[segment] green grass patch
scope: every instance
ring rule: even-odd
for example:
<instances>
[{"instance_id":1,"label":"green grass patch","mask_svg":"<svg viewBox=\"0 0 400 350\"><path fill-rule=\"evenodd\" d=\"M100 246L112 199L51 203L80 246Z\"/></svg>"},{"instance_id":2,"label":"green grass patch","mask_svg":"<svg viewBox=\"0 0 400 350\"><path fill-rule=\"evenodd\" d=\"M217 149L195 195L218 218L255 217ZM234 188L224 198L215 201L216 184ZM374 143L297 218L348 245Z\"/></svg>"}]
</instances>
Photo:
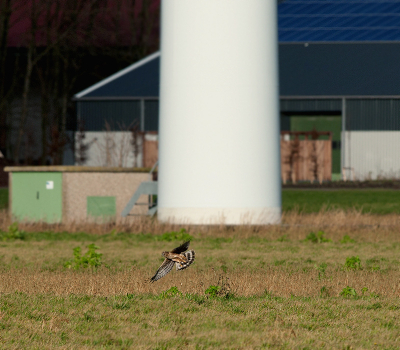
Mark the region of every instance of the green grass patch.
<instances>
[{"instance_id":1,"label":"green grass patch","mask_svg":"<svg viewBox=\"0 0 400 350\"><path fill-rule=\"evenodd\" d=\"M305 213L309 213L318 212L322 209L354 209L359 210L364 213L383 214L388 214L393 213L400 214L400 191L394 190L369 189L363 190L352 189L346 190L300 190L284 189L282 192L282 207L283 211L298 210Z\"/></svg>"},{"instance_id":2,"label":"green grass patch","mask_svg":"<svg viewBox=\"0 0 400 350\"><path fill-rule=\"evenodd\" d=\"M61 348L118 349L237 349L315 349L323 348L346 349L398 349L400 344L396 335L400 328L397 307L392 306L398 301L389 299L376 302L358 295L352 287L346 287L340 297L330 297L324 288L319 297L273 297L269 295L230 299L216 298L205 300L203 296L192 294L176 294L171 298L162 298L144 294L131 294L106 297L79 295L62 296L15 293L1 296L0 323L2 348L44 349ZM351 329L351 337L343 336Z\"/></svg>"}]
</instances>

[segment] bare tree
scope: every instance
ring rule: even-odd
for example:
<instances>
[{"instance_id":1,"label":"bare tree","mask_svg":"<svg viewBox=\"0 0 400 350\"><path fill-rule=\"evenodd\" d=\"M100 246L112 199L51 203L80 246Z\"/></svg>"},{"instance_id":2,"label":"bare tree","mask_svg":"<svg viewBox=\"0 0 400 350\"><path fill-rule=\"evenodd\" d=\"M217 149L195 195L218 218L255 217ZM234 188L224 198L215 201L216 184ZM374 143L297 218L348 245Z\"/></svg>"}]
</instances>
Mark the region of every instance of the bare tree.
<instances>
[{"instance_id":1,"label":"bare tree","mask_svg":"<svg viewBox=\"0 0 400 350\"><path fill-rule=\"evenodd\" d=\"M118 125L118 131L112 129L109 123L105 121L105 128L102 133L102 137L97 139L96 143L97 149L97 160L101 166L110 167L127 167L133 154L132 143L132 133L128 131L132 129L123 125ZM137 158L134 157L134 163Z\"/></svg>"},{"instance_id":2,"label":"bare tree","mask_svg":"<svg viewBox=\"0 0 400 350\"><path fill-rule=\"evenodd\" d=\"M0 145L5 145L7 141L6 140L7 133L6 110L7 101L6 82L6 69L7 47L7 39L9 31L9 26L11 14L12 13L11 6L11 0L7 0L0 2L0 131L1 129L0 138ZM9 89L7 93L11 93L11 89Z\"/></svg>"},{"instance_id":3,"label":"bare tree","mask_svg":"<svg viewBox=\"0 0 400 350\"><path fill-rule=\"evenodd\" d=\"M22 99L22 106L16 144L14 148L14 162L19 165L20 157L20 152L24 134L26 125L26 119L28 112L28 97L31 85L31 81L32 71L34 66L38 59L36 55L37 52L36 47L36 38L38 27L38 19L40 11L36 0L31 1L31 7L29 15L30 23L30 30L28 34L27 52L26 61L26 68L23 86Z\"/></svg>"},{"instance_id":4,"label":"bare tree","mask_svg":"<svg viewBox=\"0 0 400 350\"><path fill-rule=\"evenodd\" d=\"M84 126L82 122L79 123L78 131L76 134L76 138L74 144L73 142L75 153L74 151L75 157L75 161L78 165L82 165L85 164L88 159L88 151L90 147L93 142L96 142L96 138L90 143L85 142L86 136Z\"/></svg>"},{"instance_id":5,"label":"bare tree","mask_svg":"<svg viewBox=\"0 0 400 350\"><path fill-rule=\"evenodd\" d=\"M133 158L133 167L137 167L138 155L139 157L140 149L140 126L138 121L136 120L130 129L131 133L131 143L134 160Z\"/></svg>"},{"instance_id":6,"label":"bare tree","mask_svg":"<svg viewBox=\"0 0 400 350\"><path fill-rule=\"evenodd\" d=\"M93 82L129 64L158 49L159 45L159 14L160 0L117 0L113 1L101 0L31 0L27 2L16 0L2 0L0 4L0 127L2 123L5 100L3 96L11 91L3 82L2 77L6 74L5 67L7 48L6 42L13 2L24 4L24 17L29 19L28 29L21 42L26 49L23 72L21 93L22 97L20 119L17 126L17 135L12 152L15 163L19 162L24 143L28 145L28 136L26 126L30 111L28 101L34 89L40 91L41 101L41 163L45 164L50 155L54 164L61 164L65 146L66 135L68 110L73 92L77 91L77 81L84 75L89 76L82 63L87 60L88 55L92 57L98 56L109 57L111 64L107 64L100 60L92 67L93 71L92 78L96 77ZM55 127L58 131L56 136Z\"/></svg>"}]
</instances>

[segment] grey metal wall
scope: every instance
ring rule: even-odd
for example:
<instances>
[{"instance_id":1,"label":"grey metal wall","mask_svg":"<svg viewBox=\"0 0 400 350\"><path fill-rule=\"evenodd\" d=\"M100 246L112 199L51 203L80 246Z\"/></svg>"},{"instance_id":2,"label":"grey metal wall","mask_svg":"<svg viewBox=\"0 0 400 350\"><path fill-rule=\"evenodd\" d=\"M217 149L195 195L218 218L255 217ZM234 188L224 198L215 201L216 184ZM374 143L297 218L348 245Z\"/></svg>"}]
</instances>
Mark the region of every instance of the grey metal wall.
<instances>
[{"instance_id":1,"label":"grey metal wall","mask_svg":"<svg viewBox=\"0 0 400 350\"><path fill-rule=\"evenodd\" d=\"M280 102L282 117L283 120L289 115L311 115L315 114L328 115L333 113L340 114L344 117L344 130L349 131L395 131L400 130L400 98L384 98L378 97L364 98L346 97L329 99L325 98L312 97L310 98L282 98ZM282 126L286 125L284 120Z\"/></svg>"},{"instance_id":2,"label":"grey metal wall","mask_svg":"<svg viewBox=\"0 0 400 350\"><path fill-rule=\"evenodd\" d=\"M318 113L322 111L325 112L331 112L340 113L342 109L342 99L317 98L298 98L294 99L280 99L280 109L282 113L286 113L290 114L291 112L296 113Z\"/></svg>"},{"instance_id":3,"label":"grey metal wall","mask_svg":"<svg viewBox=\"0 0 400 350\"><path fill-rule=\"evenodd\" d=\"M119 131L128 128L135 120L140 123L141 108L139 100L127 101L105 101L93 100L91 101L79 101L77 106L78 110L78 120L82 123L85 130L90 131L102 131L106 129L106 122L110 126L111 130Z\"/></svg>"},{"instance_id":4,"label":"grey metal wall","mask_svg":"<svg viewBox=\"0 0 400 350\"><path fill-rule=\"evenodd\" d=\"M129 129L136 121L142 131L158 131L158 105L159 103L157 99L142 99L120 100L107 100L94 99L90 100L82 100L77 102L78 116L78 121L82 122L83 126L86 131L102 131L106 130L106 122L111 131L119 131Z\"/></svg>"},{"instance_id":5,"label":"grey metal wall","mask_svg":"<svg viewBox=\"0 0 400 350\"><path fill-rule=\"evenodd\" d=\"M356 98L352 97L334 98L281 98L280 102L281 118L281 130L288 130L288 115L318 115L341 114L344 118L344 131L393 131L400 130L400 98ZM106 121L113 131L119 131L132 125L134 121L138 122L142 131L158 131L159 100L154 98L139 100L94 100L78 102L78 115L86 131L104 131Z\"/></svg>"},{"instance_id":6,"label":"grey metal wall","mask_svg":"<svg viewBox=\"0 0 400 350\"><path fill-rule=\"evenodd\" d=\"M159 121L159 102L158 98L153 100L145 100L144 105L144 131L158 131Z\"/></svg>"},{"instance_id":7,"label":"grey metal wall","mask_svg":"<svg viewBox=\"0 0 400 350\"><path fill-rule=\"evenodd\" d=\"M346 116L345 118L346 122L345 129L348 131L393 131L400 130L400 99L354 99L348 98L346 101Z\"/></svg>"}]
</instances>

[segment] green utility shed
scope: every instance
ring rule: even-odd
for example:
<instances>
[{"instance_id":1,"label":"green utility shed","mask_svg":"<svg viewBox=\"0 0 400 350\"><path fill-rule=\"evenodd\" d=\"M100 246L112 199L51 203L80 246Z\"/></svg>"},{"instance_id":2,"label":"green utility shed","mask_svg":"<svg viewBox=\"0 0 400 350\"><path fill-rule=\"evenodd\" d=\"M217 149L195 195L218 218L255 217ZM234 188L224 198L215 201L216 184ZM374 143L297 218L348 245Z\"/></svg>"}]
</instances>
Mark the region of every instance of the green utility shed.
<instances>
[{"instance_id":1,"label":"green utility shed","mask_svg":"<svg viewBox=\"0 0 400 350\"><path fill-rule=\"evenodd\" d=\"M121 218L121 212L141 183L149 180L149 169L137 168L90 167L72 166L28 166L26 167L6 167L5 171L9 172L9 193L10 213L15 220L24 221L41 221L49 223L99 221L110 220L114 221L127 220L127 218ZM138 215L146 214L147 210L146 205L135 207L131 214ZM147 197L143 196L138 203L147 204Z\"/></svg>"}]
</instances>

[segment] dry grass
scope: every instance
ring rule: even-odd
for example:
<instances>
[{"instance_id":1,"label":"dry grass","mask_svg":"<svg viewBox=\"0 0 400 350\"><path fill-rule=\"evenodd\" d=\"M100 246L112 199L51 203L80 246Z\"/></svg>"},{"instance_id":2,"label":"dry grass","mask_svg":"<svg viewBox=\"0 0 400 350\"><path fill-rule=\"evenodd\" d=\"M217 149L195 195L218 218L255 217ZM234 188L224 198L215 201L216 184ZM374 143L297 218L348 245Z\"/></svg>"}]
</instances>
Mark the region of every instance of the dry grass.
<instances>
[{"instance_id":1,"label":"dry grass","mask_svg":"<svg viewBox=\"0 0 400 350\"><path fill-rule=\"evenodd\" d=\"M152 274L139 270L115 272L111 271L102 271L95 274L91 273L34 271L23 269L4 272L0 274L1 280L0 293L12 293L17 291L28 294L49 294L61 296L74 295L107 296L133 294L158 294L174 286L178 287L181 292L186 293L204 295L205 290L211 285L218 285L218 279L221 274L215 275L211 268L208 272L190 271L184 274L173 273L156 284L150 284L146 280ZM366 287L370 293L378 294L382 297L400 297L400 271L381 273L364 271L358 272L328 272L328 279L318 280L316 272L292 272L269 267L259 271L237 271L227 274L232 292L239 297L261 296L267 291L277 296L284 297L296 296L311 297L319 297L321 288L325 287L329 296L338 297L345 286L354 287L360 296L362 288Z\"/></svg>"},{"instance_id":2,"label":"dry grass","mask_svg":"<svg viewBox=\"0 0 400 350\"><path fill-rule=\"evenodd\" d=\"M24 240L0 241L0 348L15 349L25 348L134 349L261 349L265 348L288 349L398 349L400 345L400 323L398 315L400 308L400 219L394 215L380 216L341 211L322 211L316 214L301 215L295 212L284 214L283 225L262 227L184 227L193 236L191 247L196 250L196 263L188 269L178 273L174 271L152 285L148 280L162 261L161 251L174 247L180 242L160 240L160 234L183 228L145 219L124 225L69 225L20 224L18 230L59 232L37 241L33 233ZM88 244L93 242L101 248L103 265L97 270L76 270L64 268L64 263L73 257L72 249L80 245L85 252ZM306 240L308 233L323 230L330 242L312 243ZM227 287L220 297L208 298L204 292L212 285ZM344 267L347 257L359 256L362 269L351 270ZM358 295L346 297L340 294L346 286L353 288ZM0 228L4 230L11 224L5 214L0 216ZM169 297L162 293L176 286L182 294ZM355 241L340 243L345 234ZM89 232L81 237L63 233Z\"/></svg>"},{"instance_id":3,"label":"dry grass","mask_svg":"<svg viewBox=\"0 0 400 350\"><path fill-rule=\"evenodd\" d=\"M186 229L189 233L204 237L233 237L237 238L260 237L276 238L283 234L287 234L291 239L300 239L313 230L322 229L339 237L343 233L353 232L360 239L371 241L382 239L397 240L397 233L400 229L400 216L396 214L380 215L363 213L359 210L327 210L323 208L317 213L304 214L296 210L283 213L281 225L251 226L235 226L217 225L213 226L177 225L159 222L155 219L144 217L129 218L124 222L104 224L98 224L90 222L84 223L78 223L72 222L56 224L50 224L42 222L30 223L19 223L19 229L29 232L64 232L77 233L82 232L101 235L113 232L144 233L160 234L170 231L178 231L182 228ZM0 230L6 231L12 222L6 210L0 210Z\"/></svg>"}]
</instances>

